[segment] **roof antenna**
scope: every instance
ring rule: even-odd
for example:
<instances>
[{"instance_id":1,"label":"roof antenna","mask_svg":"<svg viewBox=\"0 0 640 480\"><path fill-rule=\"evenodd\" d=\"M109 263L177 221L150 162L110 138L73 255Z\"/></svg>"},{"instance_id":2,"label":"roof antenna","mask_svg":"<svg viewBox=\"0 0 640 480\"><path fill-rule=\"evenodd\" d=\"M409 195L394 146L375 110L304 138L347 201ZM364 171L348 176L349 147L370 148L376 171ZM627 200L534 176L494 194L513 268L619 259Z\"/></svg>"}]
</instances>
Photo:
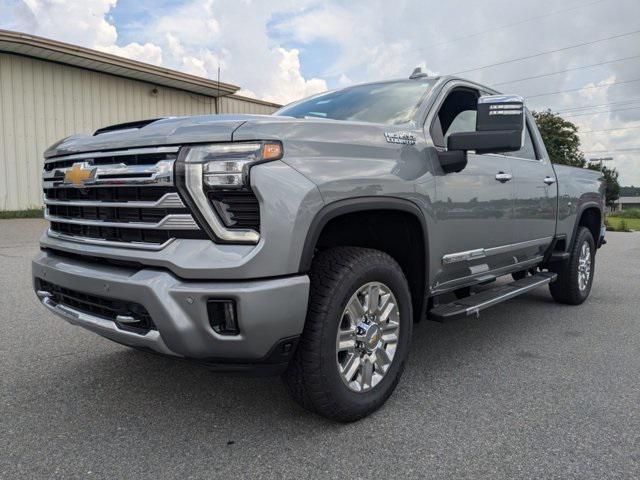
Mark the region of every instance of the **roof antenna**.
<instances>
[{"instance_id":1,"label":"roof antenna","mask_svg":"<svg viewBox=\"0 0 640 480\"><path fill-rule=\"evenodd\" d=\"M422 72L422 68L420 67L416 67L413 71L409 78L412 79L414 79L428 76L428 74Z\"/></svg>"}]
</instances>

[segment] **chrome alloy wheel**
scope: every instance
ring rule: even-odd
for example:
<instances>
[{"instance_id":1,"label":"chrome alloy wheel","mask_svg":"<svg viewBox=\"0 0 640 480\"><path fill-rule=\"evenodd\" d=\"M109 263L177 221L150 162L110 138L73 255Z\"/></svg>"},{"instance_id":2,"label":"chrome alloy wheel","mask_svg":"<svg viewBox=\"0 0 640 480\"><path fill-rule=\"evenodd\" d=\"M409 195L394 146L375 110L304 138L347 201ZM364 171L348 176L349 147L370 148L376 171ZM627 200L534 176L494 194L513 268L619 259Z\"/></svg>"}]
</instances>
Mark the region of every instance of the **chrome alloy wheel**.
<instances>
[{"instance_id":1,"label":"chrome alloy wheel","mask_svg":"<svg viewBox=\"0 0 640 480\"><path fill-rule=\"evenodd\" d=\"M357 392L367 391L374 387L382 380L392 364L398 346L400 319L397 300L389 287L379 282L371 282L360 287L349 300L341 318L336 341L336 358L338 370L343 381L350 390Z\"/></svg>"},{"instance_id":2,"label":"chrome alloy wheel","mask_svg":"<svg viewBox=\"0 0 640 480\"><path fill-rule=\"evenodd\" d=\"M591 250L590 246L588 242L584 242L582 245L578 261L578 282L579 290L583 291L587 288L591 274Z\"/></svg>"}]
</instances>

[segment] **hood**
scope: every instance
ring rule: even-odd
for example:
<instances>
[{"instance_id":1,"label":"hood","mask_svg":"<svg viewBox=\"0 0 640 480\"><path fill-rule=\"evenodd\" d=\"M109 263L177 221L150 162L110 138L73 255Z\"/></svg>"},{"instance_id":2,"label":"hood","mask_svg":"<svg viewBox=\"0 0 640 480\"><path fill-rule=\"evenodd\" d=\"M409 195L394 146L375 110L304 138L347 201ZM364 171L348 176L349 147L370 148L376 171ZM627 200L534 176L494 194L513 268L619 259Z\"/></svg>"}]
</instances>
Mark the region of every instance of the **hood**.
<instances>
[{"instance_id":1,"label":"hood","mask_svg":"<svg viewBox=\"0 0 640 480\"><path fill-rule=\"evenodd\" d=\"M148 122L139 122L100 129L94 134L74 135L66 138L49 147L45 153L45 158L76 153L105 150L115 150L136 147L161 146L192 143L232 141L233 132L244 123L250 120L260 120L271 117L260 115L204 115L185 117L170 117Z\"/></svg>"}]
</instances>

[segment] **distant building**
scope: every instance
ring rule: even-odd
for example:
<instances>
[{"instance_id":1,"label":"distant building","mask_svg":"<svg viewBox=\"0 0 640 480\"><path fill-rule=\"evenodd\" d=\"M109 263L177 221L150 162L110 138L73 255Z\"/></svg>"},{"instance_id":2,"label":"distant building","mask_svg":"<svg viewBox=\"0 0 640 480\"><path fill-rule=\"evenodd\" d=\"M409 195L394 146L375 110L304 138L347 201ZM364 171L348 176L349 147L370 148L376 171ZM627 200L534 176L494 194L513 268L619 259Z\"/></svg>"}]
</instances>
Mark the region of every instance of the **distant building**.
<instances>
[{"instance_id":1,"label":"distant building","mask_svg":"<svg viewBox=\"0 0 640 480\"><path fill-rule=\"evenodd\" d=\"M616 205L615 210L618 211L630 209L635 208L640 210L640 196L635 196L631 197L630 196L626 197L621 197L616 201Z\"/></svg>"},{"instance_id":2,"label":"distant building","mask_svg":"<svg viewBox=\"0 0 640 480\"><path fill-rule=\"evenodd\" d=\"M184 115L227 113L270 114L280 105L235 95L240 87L159 67L85 48L16 32L0 30L0 211L42 207L41 171L43 162L42 153L51 144L73 133L93 133L96 129L110 125L145 119Z\"/></svg>"}]
</instances>

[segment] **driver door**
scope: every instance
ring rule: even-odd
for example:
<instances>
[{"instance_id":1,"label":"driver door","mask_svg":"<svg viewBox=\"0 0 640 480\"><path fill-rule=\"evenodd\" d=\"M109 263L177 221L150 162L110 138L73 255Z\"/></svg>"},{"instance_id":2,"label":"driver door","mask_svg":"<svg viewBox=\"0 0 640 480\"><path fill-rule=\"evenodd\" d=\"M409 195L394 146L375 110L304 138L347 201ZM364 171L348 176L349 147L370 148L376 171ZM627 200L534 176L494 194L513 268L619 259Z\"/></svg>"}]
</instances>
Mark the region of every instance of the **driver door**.
<instances>
[{"instance_id":1,"label":"driver door","mask_svg":"<svg viewBox=\"0 0 640 480\"><path fill-rule=\"evenodd\" d=\"M468 152L468 164L462 171L455 173L445 173L436 169L434 206L436 225L432 243L439 263L432 281L432 288L436 291L470 283L488 276L491 271L513 264L513 257L507 251L514 238L513 223L514 194L510 159L506 156ZM446 150L446 140L451 133L465 131L475 131L477 104L480 93L476 88L457 85L445 92L431 125L430 134L437 150Z\"/></svg>"}]
</instances>

